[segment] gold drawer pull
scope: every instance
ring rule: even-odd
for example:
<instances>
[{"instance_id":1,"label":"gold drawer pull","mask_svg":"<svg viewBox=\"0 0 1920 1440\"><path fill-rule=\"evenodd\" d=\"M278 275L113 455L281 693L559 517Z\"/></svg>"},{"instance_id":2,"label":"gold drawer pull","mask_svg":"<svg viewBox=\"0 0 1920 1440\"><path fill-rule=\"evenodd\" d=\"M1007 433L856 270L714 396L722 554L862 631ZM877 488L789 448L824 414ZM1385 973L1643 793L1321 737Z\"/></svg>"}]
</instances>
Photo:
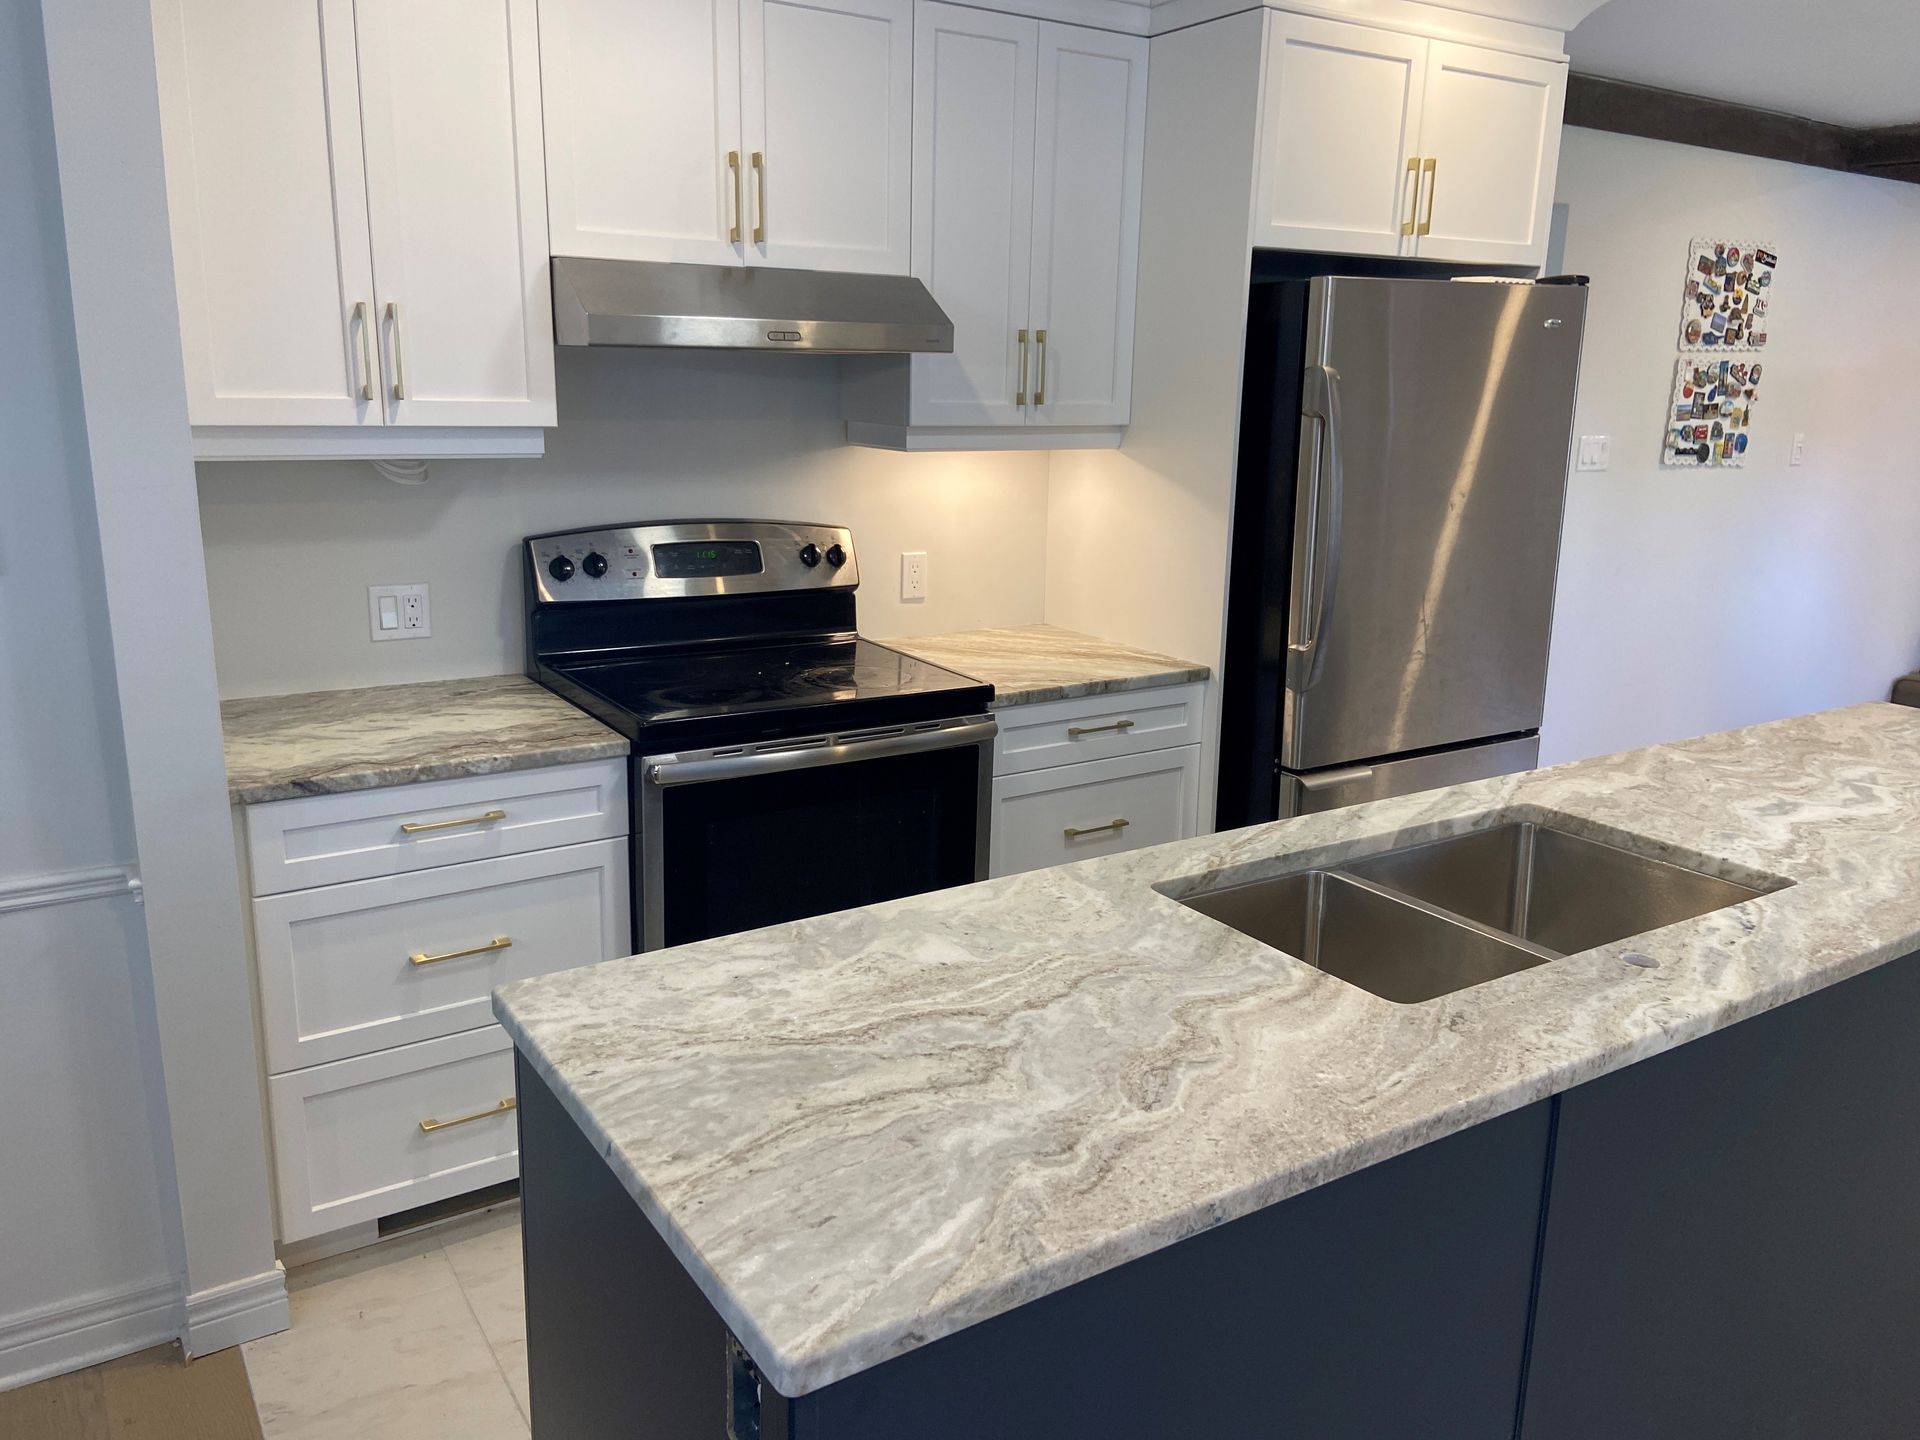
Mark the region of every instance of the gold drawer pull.
<instances>
[{"instance_id":1,"label":"gold drawer pull","mask_svg":"<svg viewBox=\"0 0 1920 1440\"><path fill-rule=\"evenodd\" d=\"M1088 727L1070 726L1067 732L1070 738L1078 738L1083 736L1108 732L1123 732L1132 728L1136 723L1130 719L1122 719L1111 723Z\"/></svg>"},{"instance_id":2,"label":"gold drawer pull","mask_svg":"<svg viewBox=\"0 0 1920 1440\"><path fill-rule=\"evenodd\" d=\"M1126 818L1119 818L1102 825L1082 828L1066 827L1063 832L1066 839L1071 840L1090 835L1121 831L1131 824Z\"/></svg>"},{"instance_id":3,"label":"gold drawer pull","mask_svg":"<svg viewBox=\"0 0 1920 1440\"><path fill-rule=\"evenodd\" d=\"M517 1098L509 1096L503 1099L492 1107L446 1120L427 1118L419 1121L419 1128L425 1134L512 1112L517 1108Z\"/></svg>"},{"instance_id":4,"label":"gold drawer pull","mask_svg":"<svg viewBox=\"0 0 1920 1440\"><path fill-rule=\"evenodd\" d=\"M410 963L416 967L503 950L512 947L512 938L503 935L481 945L438 954L427 954L423 952L412 952L409 957Z\"/></svg>"},{"instance_id":5,"label":"gold drawer pull","mask_svg":"<svg viewBox=\"0 0 1920 1440\"><path fill-rule=\"evenodd\" d=\"M493 809L478 815L433 822L407 822L400 825L401 832L408 835L500 821L507 818L507 812L502 809Z\"/></svg>"}]
</instances>

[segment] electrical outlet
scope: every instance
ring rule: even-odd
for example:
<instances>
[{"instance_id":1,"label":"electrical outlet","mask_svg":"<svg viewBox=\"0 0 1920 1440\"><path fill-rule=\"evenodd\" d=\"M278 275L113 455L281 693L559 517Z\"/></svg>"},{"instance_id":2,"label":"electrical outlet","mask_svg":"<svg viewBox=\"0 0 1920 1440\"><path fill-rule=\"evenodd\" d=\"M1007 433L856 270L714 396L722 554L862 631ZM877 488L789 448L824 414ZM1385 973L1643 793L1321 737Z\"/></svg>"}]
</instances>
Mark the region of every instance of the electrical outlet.
<instances>
[{"instance_id":1,"label":"electrical outlet","mask_svg":"<svg viewBox=\"0 0 1920 1440\"><path fill-rule=\"evenodd\" d=\"M373 641L406 640L427 638L431 634L428 584L371 585L368 590L369 602L370 636Z\"/></svg>"},{"instance_id":2,"label":"electrical outlet","mask_svg":"<svg viewBox=\"0 0 1920 1440\"><path fill-rule=\"evenodd\" d=\"M1805 456L1805 445L1806 437L1803 431L1793 435L1790 458L1790 466L1800 466L1804 464Z\"/></svg>"},{"instance_id":3,"label":"electrical outlet","mask_svg":"<svg viewBox=\"0 0 1920 1440\"><path fill-rule=\"evenodd\" d=\"M1577 469L1581 471L1603 471L1608 469L1610 464L1610 436L1600 435L1580 436L1577 463Z\"/></svg>"},{"instance_id":4,"label":"electrical outlet","mask_svg":"<svg viewBox=\"0 0 1920 1440\"><path fill-rule=\"evenodd\" d=\"M917 601L926 599L928 587L928 556L926 552L903 552L901 556L901 577L900 598L904 601Z\"/></svg>"}]
</instances>

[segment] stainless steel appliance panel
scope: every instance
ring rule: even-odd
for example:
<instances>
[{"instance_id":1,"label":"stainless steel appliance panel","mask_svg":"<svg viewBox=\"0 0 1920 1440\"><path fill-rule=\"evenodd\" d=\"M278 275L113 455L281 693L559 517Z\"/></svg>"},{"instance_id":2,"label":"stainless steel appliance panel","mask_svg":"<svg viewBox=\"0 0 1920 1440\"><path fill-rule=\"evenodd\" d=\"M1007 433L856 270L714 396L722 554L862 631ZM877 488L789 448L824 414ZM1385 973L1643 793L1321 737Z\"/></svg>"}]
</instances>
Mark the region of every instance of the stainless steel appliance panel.
<instances>
[{"instance_id":1,"label":"stainless steel appliance panel","mask_svg":"<svg viewBox=\"0 0 1920 1440\"><path fill-rule=\"evenodd\" d=\"M1539 741L1534 735L1378 763L1341 767L1308 774L1282 773L1279 784L1278 817L1282 818L1323 812L1361 803L1532 769L1537 764Z\"/></svg>"},{"instance_id":2,"label":"stainless steel appliance panel","mask_svg":"<svg viewBox=\"0 0 1920 1440\"><path fill-rule=\"evenodd\" d=\"M1412 750L1537 729L1541 719L1568 450L1585 304L1584 287L1321 278L1311 286L1296 509L1282 762L1288 770L1313 770Z\"/></svg>"}]
</instances>

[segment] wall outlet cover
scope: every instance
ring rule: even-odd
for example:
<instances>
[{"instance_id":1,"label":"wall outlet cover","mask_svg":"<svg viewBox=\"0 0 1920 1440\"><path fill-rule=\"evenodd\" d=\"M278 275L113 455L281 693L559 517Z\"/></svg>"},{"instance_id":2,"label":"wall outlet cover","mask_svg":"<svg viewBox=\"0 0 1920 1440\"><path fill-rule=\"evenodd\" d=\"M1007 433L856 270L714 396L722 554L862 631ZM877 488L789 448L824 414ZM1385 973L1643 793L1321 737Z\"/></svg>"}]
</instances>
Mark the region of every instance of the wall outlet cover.
<instances>
[{"instance_id":1,"label":"wall outlet cover","mask_svg":"<svg viewBox=\"0 0 1920 1440\"><path fill-rule=\"evenodd\" d=\"M427 638L431 635L429 589L426 583L369 586L370 638L376 642L382 641Z\"/></svg>"},{"instance_id":2,"label":"wall outlet cover","mask_svg":"<svg viewBox=\"0 0 1920 1440\"><path fill-rule=\"evenodd\" d=\"M904 601L917 601L926 599L928 587L928 556L926 552L903 552L901 556L901 579L900 598Z\"/></svg>"},{"instance_id":3,"label":"wall outlet cover","mask_svg":"<svg viewBox=\"0 0 1920 1440\"><path fill-rule=\"evenodd\" d=\"M1804 464L1806 436L1804 432L1798 432L1793 437L1790 458L1790 466L1800 466Z\"/></svg>"},{"instance_id":4,"label":"wall outlet cover","mask_svg":"<svg viewBox=\"0 0 1920 1440\"><path fill-rule=\"evenodd\" d=\"M1581 471L1604 471L1610 467L1610 435L1582 435L1579 440L1577 460L1577 469Z\"/></svg>"}]
</instances>

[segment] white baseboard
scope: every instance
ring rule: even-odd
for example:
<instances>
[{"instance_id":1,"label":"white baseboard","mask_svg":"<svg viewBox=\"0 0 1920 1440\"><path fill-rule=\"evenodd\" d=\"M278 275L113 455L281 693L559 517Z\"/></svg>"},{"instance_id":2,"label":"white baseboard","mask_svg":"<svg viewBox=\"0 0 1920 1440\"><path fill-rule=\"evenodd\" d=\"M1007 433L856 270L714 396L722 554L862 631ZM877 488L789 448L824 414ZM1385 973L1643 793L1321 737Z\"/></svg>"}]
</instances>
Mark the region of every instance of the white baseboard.
<instances>
[{"instance_id":1,"label":"white baseboard","mask_svg":"<svg viewBox=\"0 0 1920 1440\"><path fill-rule=\"evenodd\" d=\"M182 1307L177 1282L170 1277L115 1291L104 1291L13 1316L0 1317L0 1391L62 1374L176 1339Z\"/></svg>"},{"instance_id":2,"label":"white baseboard","mask_svg":"<svg viewBox=\"0 0 1920 1440\"><path fill-rule=\"evenodd\" d=\"M287 1329L291 1321L284 1269L277 1261L269 1271L195 1293L186 1299L182 1345L189 1357L198 1357Z\"/></svg>"}]
</instances>

